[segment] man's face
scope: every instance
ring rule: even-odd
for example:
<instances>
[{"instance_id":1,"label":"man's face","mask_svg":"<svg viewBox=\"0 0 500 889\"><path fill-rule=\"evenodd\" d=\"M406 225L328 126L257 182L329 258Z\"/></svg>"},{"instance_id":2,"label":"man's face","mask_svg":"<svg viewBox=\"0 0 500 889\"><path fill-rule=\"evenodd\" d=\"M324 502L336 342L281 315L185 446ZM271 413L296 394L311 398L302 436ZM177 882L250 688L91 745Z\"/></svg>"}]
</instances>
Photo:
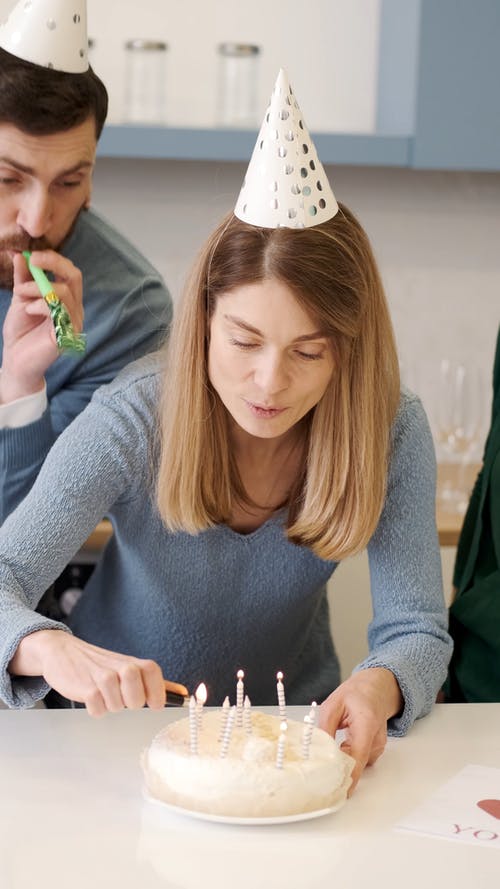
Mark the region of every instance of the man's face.
<instances>
[{"instance_id":1,"label":"man's face","mask_svg":"<svg viewBox=\"0 0 500 889\"><path fill-rule=\"evenodd\" d=\"M12 288L12 252L48 248L57 249L68 235L81 209L90 203L91 180L96 148L95 122L92 117L67 131L39 136L28 134L7 123L0 123L0 287Z\"/></svg>"}]
</instances>

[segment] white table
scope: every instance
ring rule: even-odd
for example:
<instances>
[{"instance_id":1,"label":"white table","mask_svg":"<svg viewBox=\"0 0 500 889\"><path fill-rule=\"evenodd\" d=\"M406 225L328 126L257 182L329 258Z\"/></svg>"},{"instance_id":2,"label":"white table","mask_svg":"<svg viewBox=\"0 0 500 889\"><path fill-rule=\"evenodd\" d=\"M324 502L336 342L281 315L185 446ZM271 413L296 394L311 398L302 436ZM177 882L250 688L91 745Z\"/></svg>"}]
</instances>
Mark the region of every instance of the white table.
<instances>
[{"instance_id":1,"label":"white table","mask_svg":"<svg viewBox=\"0 0 500 889\"><path fill-rule=\"evenodd\" d=\"M468 763L500 768L500 704L483 705L439 705L403 739L391 740L382 759L365 773L352 799L335 815L299 823L258 827L220 825L172 815L142 799L139 754L165 722L187 712L178 710L127 712L93 721L84 711L0 711L0 889L173 889L390 889L491 889L500 885L500 851L396 832L393 825ZM290 717L302 718L304 710L290 707Z\"/></svg>"}]
</instances>

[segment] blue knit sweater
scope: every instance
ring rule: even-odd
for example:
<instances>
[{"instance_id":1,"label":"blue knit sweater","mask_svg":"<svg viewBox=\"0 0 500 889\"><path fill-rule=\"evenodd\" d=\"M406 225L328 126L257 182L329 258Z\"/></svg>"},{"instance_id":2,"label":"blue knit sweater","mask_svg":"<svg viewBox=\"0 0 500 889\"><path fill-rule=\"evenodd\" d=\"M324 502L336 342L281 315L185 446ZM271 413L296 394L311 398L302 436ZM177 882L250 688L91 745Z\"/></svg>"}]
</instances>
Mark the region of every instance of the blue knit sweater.
<instances>
[{"instance_id":1,"label":"blue knit sweater","mask_svg":"<svg viewBox=\"0 0 500 889\"><path fill-rule=\"evenodd\" d=\"M61 252L83 272L84 331L87 338L86 352L82 359L63 355L48 369L46 375L48 406L40 420L20 428L0 430L0 523L15 508L31 487L50 448L61 431L86 407L93 393L100 385L110 382L125 365L156 349L170 323L172 312L172 302L160 275L136 249L93 211L81 213ZM12 292L0 288L0 330L10 303ZM3 342L0 337L0 364L2 359Z\"/></svg>"},{"instance_id":2,"label":"blue knit sweater","mask_svg":"<svg viewBox=\"0 0 500 889\"><path fill-rule=\"evenodd\" d=\"M43 679L11 677L6 668L23 636L36 629L62 626L32 611L41 595L107 512L112 520L115 532L68 623L72 631L85 640L120 652L157 660L165 675L194 688L202 680L208 685L210 703L214 705L233 692L236 669L244 667L246 690L254 704L273 704L277 669L285 673L288 702L295 704L324 699L339 683L339 669L330 632L325 585L336 565L285 539L282 512L246 536L222 525L195 535L168 532L160 520L151 490L151 471L156 459L153 442L160 377L158 356L149 356L123 371L113 383L100 389L78 419L58 438L30 494L4 524L0 534L0 695L12 708L30 705L48 691ZM404 713L390 722L390 731L403 734L415 718L427 713L444 679L451 651L442 590L440 559L434 514L434 451L426 419L418 398L404 393L395 424L386 502L377 530L368 544L374 616L369 631L370 654L360 667L383 666L394 672L405 700Z\"/></svg>"}]
</instances>

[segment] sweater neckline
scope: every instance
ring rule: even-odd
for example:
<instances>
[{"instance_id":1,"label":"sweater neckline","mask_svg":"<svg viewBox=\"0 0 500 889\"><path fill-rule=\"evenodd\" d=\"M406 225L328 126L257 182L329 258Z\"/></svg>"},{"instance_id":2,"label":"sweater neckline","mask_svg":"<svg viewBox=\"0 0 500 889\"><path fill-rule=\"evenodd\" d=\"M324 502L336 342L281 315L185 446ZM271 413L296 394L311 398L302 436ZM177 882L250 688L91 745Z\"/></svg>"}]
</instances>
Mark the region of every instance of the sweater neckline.
<instances>
[{"instance_id":1,"label":"sweater neckline","mask_svg":"<svg viewBox=\"0 0 500 889\"><path fill-rule=\"evenodd\" d=\"M244 541L252 541L267 531L269 527L283 522L284 515L286 511L284 508L278 510L262 524L254 530L247 533L239 532L224 524L218 526L220 530L234 538Z\"/></svg>"}]
</instances>

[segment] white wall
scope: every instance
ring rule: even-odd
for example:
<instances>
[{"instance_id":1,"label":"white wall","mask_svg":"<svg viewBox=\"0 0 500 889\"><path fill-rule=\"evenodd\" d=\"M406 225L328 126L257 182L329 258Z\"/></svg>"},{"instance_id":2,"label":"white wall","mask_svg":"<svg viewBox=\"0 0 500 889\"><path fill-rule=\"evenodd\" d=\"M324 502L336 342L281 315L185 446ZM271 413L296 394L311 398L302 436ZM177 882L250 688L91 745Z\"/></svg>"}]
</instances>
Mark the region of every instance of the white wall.
<instances>
[{"instance_id":1,"label":"white wall","mask_svg":"<svg viewBox=\"0 0 500 889\"><path fill-rule=\"evenodd\" d=\"M477 361L482 371L485 404L484 419L485 429L491 398L491 373L496 335L500 319L500 173L425 172L396 169L329 167L327 171L338 198L346 202L359 216L371 238L385 282L403 364L410 369L411 383L423 398L432 424L435 404L435 372L441 356ZM132 238L164 274L174 296L179 293L185 272L202 241L219 218L234 205L246 170L246 164L166 161L139 161L99 159L95 177L94 204Z\"/></svg>"}]
</instances>

